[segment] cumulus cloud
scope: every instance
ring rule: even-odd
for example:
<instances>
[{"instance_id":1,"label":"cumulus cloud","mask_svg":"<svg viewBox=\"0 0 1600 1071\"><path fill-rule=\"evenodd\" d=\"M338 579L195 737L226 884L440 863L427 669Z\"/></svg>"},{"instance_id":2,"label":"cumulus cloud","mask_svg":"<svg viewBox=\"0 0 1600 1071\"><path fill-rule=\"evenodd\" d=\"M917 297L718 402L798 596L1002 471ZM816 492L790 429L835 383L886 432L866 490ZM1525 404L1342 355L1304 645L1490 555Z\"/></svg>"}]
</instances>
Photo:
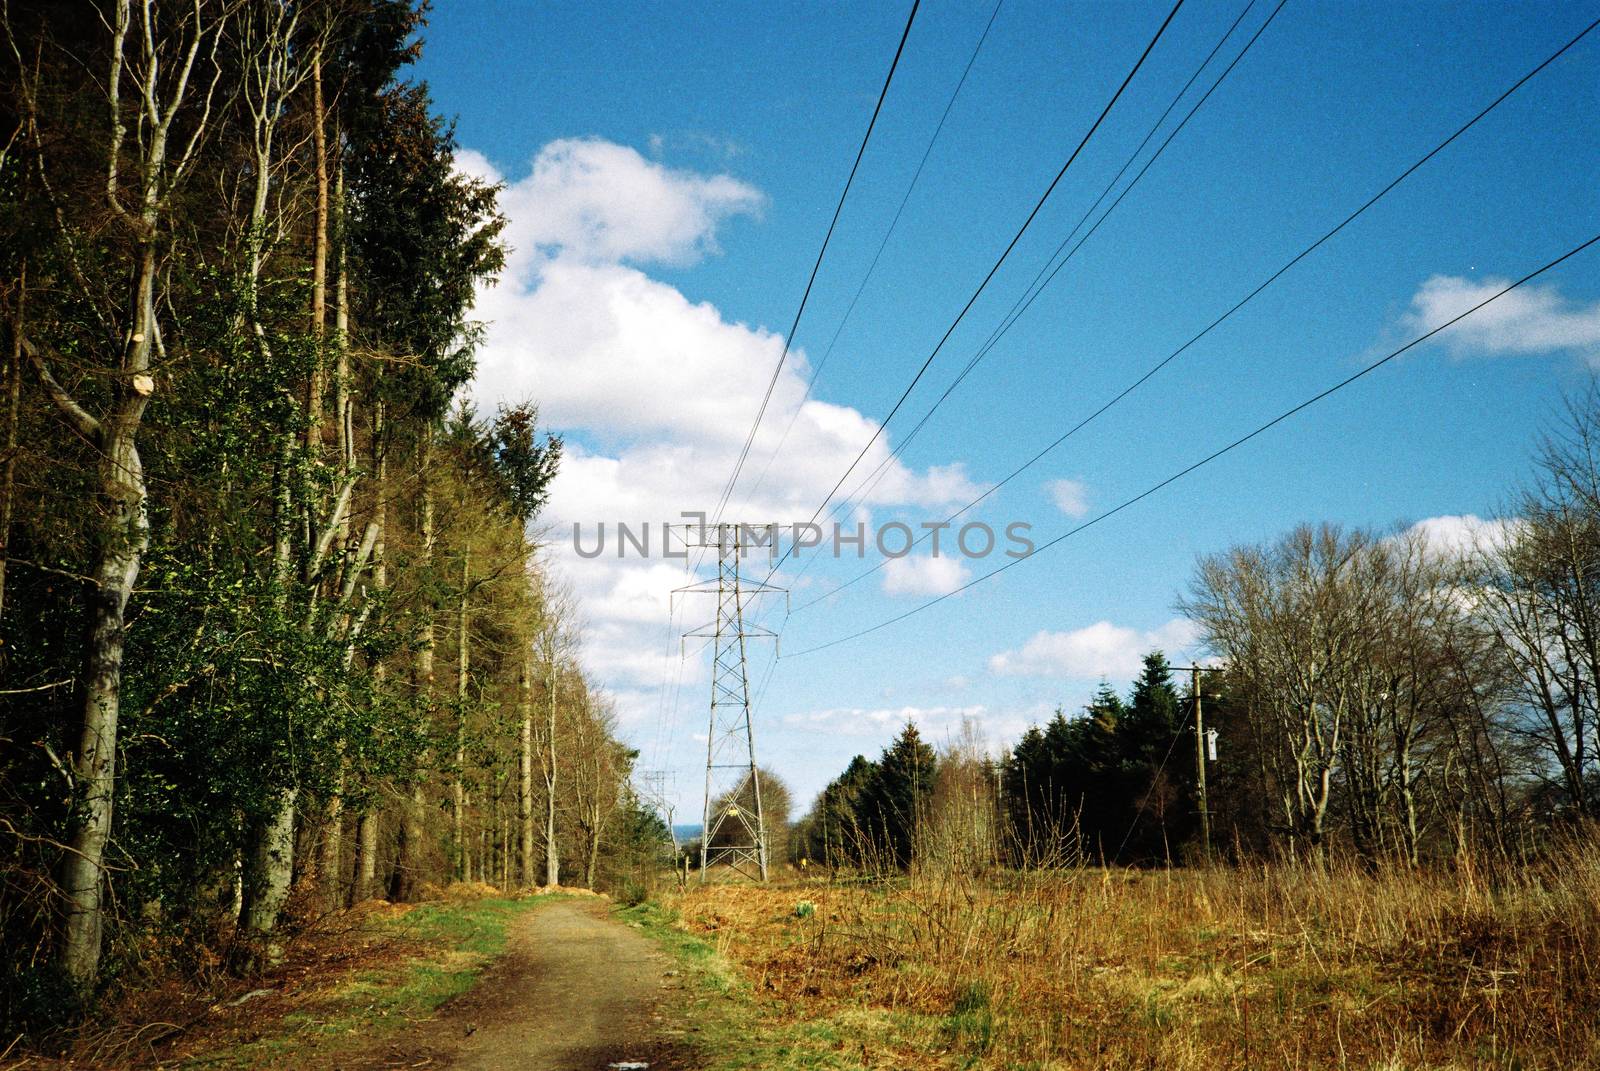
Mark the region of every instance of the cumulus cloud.
<instances>
[{"instance_id":1,"label":"cumulus cloud","mask_svg":"<svg viewBox=\"0 0 1600 1071\"><path fill-rule=\"evenodd\" d=\"M542 520L550 524L547 557L573 587L584 613L585 661L619 698L625 721L649 710L636 693L657 687L679 667L678 645L664 643L668 591L687 583L682 562L663 561L659 526L651 535L650 558L619 557L616 523L679 521L681 512L714 507L782 350L782 337L759 326L728 321L717 308L647 274L650 265L687 265L716 252L719 228L735 217L758 213L766 200L759 191L731 175L684 171L647 158L632 148L596 139L565 139L547 144L521 174L503 175L481 154L463 150L456 163L467 174L506 185L501 197L512 254L499 282L478 291L472 317L486 325L472 395L481 408L536 399L544 424L568 435L567 450ZM769 413L753 446L730 520L803 521L878 427L854 408L803 398L809 370L803 350L793 350L775 385ZM976 496L977 490L959 463L915 470L893 460L862 507L939 506ZM585 550L592 549L601 521L608 525L601 558L579 560L573 548L573 526L582 525ZM754 495L750 493L792 414L796 417L779 461ZM861 461L861 473L886 460L892 444L882 435ZM708 603L683 609L684 620L709 613ZM686 681L697 678L698 660L691 658Z\"/></svg>"},{"instance_id":2,"label":"cumulus cloud","mask_svg":"<svg viewBox=\"0 0 1600 1071\"><path fill-rule=\"evenodd\" d=\"M534 158L529 175L509 185L500 200L511 225L507 236L519 254L558 249L562 254L587 261L687 265L716 250L715 231L729 217L757 213L766 202L762 193L730 175L702 175L672 168L645 158L633 148L594 138L568 138L549 143ZM482 168L486 161L475 155L462 164L463 169Z\"/></svg>"},{"instance_id":3,"label":"cumulus cloud","mask_svg":"<svg viewBox=\"0 0 1600 1071\"><path fill-rule=\"evenodd\" d=\"M1600 301L1586 304L1564 297L1554 285L1529 284L1505 294L1436 336L1457 356L1574 353L1593 363L1600 360ZM1426 280L1413 297L1405 324L1414 331L1425 331L1450 320L1504 289L1512 280L1494 278L1470 279L1454 276L1436 275Z\"/></svg>"},{"instance_id":4,"label":"cumulus cloud","mask_svg":"<svg viewBox=\"0 0 1600 1071\"><path fill-rule=\"evenodd\" d=\"M1106 677L1115 680L1129 680L1139 673L1144 655L1159 648L1170 656L1188 653L1198 642L1198 632L1192 621L1176 618L1153 630L1143 631L1103 621L1075 630L1063 632L1039 631L1018 650L999 653L989 658L989 669L998 675L1070 678Z\"/></svg>"},{"instance_id":5,"label":"cumulus cloud","mask_svg":"<svg viewBox=\"0 0 1600 1071\"><path fill-rule=\"evenodd\" d=\"M903 557L889 559L885 565L882 589L887 595L934 596L948 594L965 584L971 575L970 570L955 556L908 555Z\"/></svg>"},{"instance_id":6,"label":"cumulus cloud","mask_svg":"<svg viewBox=\"0 0 1600 1071\"><path fill-rule=\"evenodd\" d=\"M1081 481L1070 479L1061 479L1044 483L1044 489L1058 509L1069 519L1079 519L1089 512L1087 485Z\"/></svg>"},{"instance_id":7,"label":"cumulus cloud","mask_svg":"<svg viewBox=\"0 0 1600 1071\"><path fill-rule=\"evenodd\" d=\"M1424 519L1412 525L1407 532L1420 537L1431 552L1441 557L1464 557L1476 549L1491 549L1504 546L1514 530L1515 522L1499 519L1484 519L1472 514L1439 516Z\"/></svg>"}]
</instances>

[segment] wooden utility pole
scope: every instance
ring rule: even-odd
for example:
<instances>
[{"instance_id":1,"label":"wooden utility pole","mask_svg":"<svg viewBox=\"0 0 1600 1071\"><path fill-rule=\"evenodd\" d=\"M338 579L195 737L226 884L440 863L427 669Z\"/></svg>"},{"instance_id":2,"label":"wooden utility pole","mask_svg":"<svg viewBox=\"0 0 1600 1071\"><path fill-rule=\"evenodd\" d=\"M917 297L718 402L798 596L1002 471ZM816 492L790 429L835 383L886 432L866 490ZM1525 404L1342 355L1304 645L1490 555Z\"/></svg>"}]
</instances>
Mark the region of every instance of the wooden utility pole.
<instances>
[{"instance_id":1,"label":"wooden utility pole","mask_svg":"<svg viewBox=\"0 0 1600 1071\"><path fill-rule=\"evenodd\" d=\"M1177 670L1188 670L1191 674L1191 690L1196 751L1195 761L1197 800L1203 851L1207 863L1212 859L1211 833L1207 783L1208 739L1204 725L1201 683L1201 673L1208 671L1218 671L1223 667L1208 667L1194 665L1186 667L1171 667Z\"/></svg>"},{"instance_id":2,"label":"wooden utility pole","mask_svg":"<svg viewBox=\"0 0 1600 1071\"><path fill-rule=\"evenodd\" d=\"M1197 798L1204 856L1208 864L1211 859L1211 837L1206 775L1206 740L1203 721L1203 712L1200 682L1200 666L1191 667L1192 679L1192 694L1196 751Z\"/></svg>"}]
</instances>

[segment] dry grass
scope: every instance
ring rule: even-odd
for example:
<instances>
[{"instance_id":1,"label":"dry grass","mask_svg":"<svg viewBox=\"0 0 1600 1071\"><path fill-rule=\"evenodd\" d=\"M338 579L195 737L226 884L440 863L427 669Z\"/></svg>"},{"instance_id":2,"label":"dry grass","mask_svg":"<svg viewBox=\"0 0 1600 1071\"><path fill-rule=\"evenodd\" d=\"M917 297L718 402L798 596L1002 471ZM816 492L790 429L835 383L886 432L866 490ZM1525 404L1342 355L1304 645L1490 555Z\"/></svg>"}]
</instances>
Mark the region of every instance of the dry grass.
<instances>
[{"instance_id":1,"label":"dry grass","mask_svg":"<svg viewBox=\"0 0 1600 1071\"><path fill-rule=\"evenodd\" d=\"M1369 873L1354 867L1288 866L1161 872L1079 870L981 876L923 872L887 884L693 887L676 902L685 926L713 940L790 1019L834 1020L865 1008L934 1021L921 1066L1198 1069L1319 1068L1600 1068L1600 854L1578 849L1491 888L1469 871ZM881 1060L901 1063L908 1054L884 1052Z\"/></svg>"}]
</instances>

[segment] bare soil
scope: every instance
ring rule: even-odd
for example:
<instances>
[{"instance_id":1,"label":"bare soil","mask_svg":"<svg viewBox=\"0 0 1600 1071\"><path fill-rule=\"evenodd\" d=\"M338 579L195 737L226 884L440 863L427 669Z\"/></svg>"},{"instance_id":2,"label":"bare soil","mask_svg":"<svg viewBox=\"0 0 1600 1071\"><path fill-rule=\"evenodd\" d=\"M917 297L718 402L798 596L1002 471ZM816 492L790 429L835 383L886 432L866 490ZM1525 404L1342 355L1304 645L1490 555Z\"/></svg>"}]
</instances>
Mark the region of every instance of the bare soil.
<instances>
[{"instance_id":1,"label":"bare soil","mask_svg":"<svg viewBox=\"0 0 1600 1071\"><path fill-rule=\"evenodd\" d=\"M441 1007L435 1017L384 1039L379 1050L340 1066L355 1071L408 1068L453 1068L462 1071L602 1071L614 1065L647 1065L650 1071L677 1071L688 1066L686 1053L668 1038L668 1025L675 1011L670 999L679 983L667 957L647 938L609 915L605 901L552 902L524 915L513 925L506 953L469 992Z\"/></svg>"}]
</instances>

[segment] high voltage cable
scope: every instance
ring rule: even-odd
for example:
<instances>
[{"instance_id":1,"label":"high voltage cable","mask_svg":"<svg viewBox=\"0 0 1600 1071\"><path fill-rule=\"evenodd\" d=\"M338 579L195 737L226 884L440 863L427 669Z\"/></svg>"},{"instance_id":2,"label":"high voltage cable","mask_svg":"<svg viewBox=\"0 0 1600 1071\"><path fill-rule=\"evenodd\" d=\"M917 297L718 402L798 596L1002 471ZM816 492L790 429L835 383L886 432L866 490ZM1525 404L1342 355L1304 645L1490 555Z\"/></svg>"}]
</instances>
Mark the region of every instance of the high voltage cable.
<instances>
[{"instance_id":1,"label":"high voltage cable","mask_svg":"<svg viewBox=\"0 0 1600 1071\"><path fill-rule=\"evenodd\" d=\"M1125 398L1241 309L1319 247L1327 242L1490 113L1519 89L1600 25L1598 18L1516 82L1456 130L1328 231L1303 249L1227 310L1141 375L1121 391L1002 479L947 518L945 523L951 522L979 504ZM868 569L828 592L795 608L793 613L798 613L871 575L884 567L886 560ZM907 549L914 548L929 537L930 531L917 538Z\"/></svg>"},{"instance_id":2,"label":"high voltage cable","mask_svg":"<svg viewBox=\"0 0 1600 1071\"><path fill-rule=\"evenodd\" d=\"M1153 50L1182 6L1185 0L1177 0L1162 23L1122 82L1051 182L999 257L935 346L882 422L821 503L807 523L813 523L883 432L966 315L976 302L1039 213L1063 177L1105 119ZM793 543L768 573L770 578L793 551Z\"/></svg>"},{"instance_id":3,"label":"high voltage cable","mask_svg":"<svg viewBox=\"0 0 1600 1071\"><path fill-rule=\"evenodd\" d=\"M768 406L828 247L887 95L919 8L920 0L914 1L878 99L814 264L790 329L785 338L781 353L768 384L762 401L728 482L714 511L718 520L732 493Z\"/></svg>"},{"instance_id":4,"label":"high voltage cable","mask_svg":"<svg viewBox=\"0 0 1600 1071\"><path fill-rule=\"evenodd\" d=\"M1221 48L1254 3L1250 4L1237 18L1121 169L1042 266L1035 277L1000 323L931 406L870 475L829 514L836 515L851 501L871 493L895 459L901 456L938 409L1026 312L1040 295L1114 212L1265 32L1289 0L1281 0L1239 52L1172 130L1106 210L1069 251L1060 256L1084 224L1109 194L1190 87Z\"/></svg>"},{"instance_id":5,"label":"high voltage cable","mask_svg":"<svg viewBox=\"0 0 1600 1071\"><path fill-rule=\"evenodd\" d=\"M810 274L790 329L785 337L780 356L764 392L764 396L728 481L720 496L714 512L718 523L732 493L771 399L817 276L873 131L904 50L920 6L920 0L914 0L883 85ZM664 696L671 670L664 666L661 688ZM692 575L704 557L704 548L693 566L685 566ZM674 685L674 708L669 717L675 719L678 685ZM677 680L681 683L682 671L680 667ZM673 616L669 613L669 632Z\"/></svg>"},{"instance_id":6,"label":"high voltage cable","mask_svg":"<svg viewBox=\"0 0 1600 1071\"><path fill-rule=\"evenodd\" d=\"M1462 312L1320 392L1294 406L1242 436L1110 509L1046 542L1024 557L1016 558L946 593L866 629L784 656L794 658L824 650L865 636L893 625L996 576L1032 558L1071 537L1119 513L1259 436L1277 425L1371 373L1411 349L1464 319L1503 296L1577 255L1600 241L1600 233L1595 235Z\"/></svg>"},{"instance_id":7,"label":"high voltage cable","mask_svg":"<svg viewBox=\"0 0 1600 1071\"><path fill-rule=\"evenodd\" d=\"M751 498L760 487L791 433L805 402L818 379L875 271L920 179L957 100L1001 10L1004 0L997 1L930 138L925 150L877 250L830 340L809 377L799 405L791 415L777 445L747 496Z\"/></svg>"},{"instance_id":8,"label":"high voltage cable","mask_svg":"<svg viewBox=\"0 0 1600 1071\"><path fill-rule=\"evenodd\" d=\"M886 473L893 460L901 454L943 401L1020 317L1066 263L1117 207L1271 24L1288 0L1279 0L1278 5L1153 154L1109 208L1052 273L1050 267L1121 180L1254 7L1257 0L1248 1L1099 194L1043 264L997 327L941 396L904 439L849 496L835 504L828 516L837 516L862 494L869 494ZM796 613L825 599L885 566L888 559L834 589L794 609ZM818 558L813 557L799 570L802 576ZM927 538L926 534L912 544L913 548Z\"/></svg>"},{"instance_id":9,"label":"high voltage cable","mask_svg":"<svg viewBox=\"0 0 1600 1071\"><path fill-rule=\"evenodd\" d=\"M1098 195L1046 260L1005 316L942 395L884 460L845 498L836 503L829 516L839 516L852 503L871 493L889 470L889 465L902 454L935 411L1029 307L1065 264L1101 226L1243 58L1277 16L1288 0L1282 0L1159 146L1105 212L1052 272L1051 266L1122 179L1255 6L1256 0L1249 0ZM833 591L839 590L885 566L886 560ZM797 607L794 613L828 597L832 591ZM804 575L817 560L816 556L807 561L797 575ZM917 545L927 538L927 532L911 545Z\"/></svg>"}]
</instances>

